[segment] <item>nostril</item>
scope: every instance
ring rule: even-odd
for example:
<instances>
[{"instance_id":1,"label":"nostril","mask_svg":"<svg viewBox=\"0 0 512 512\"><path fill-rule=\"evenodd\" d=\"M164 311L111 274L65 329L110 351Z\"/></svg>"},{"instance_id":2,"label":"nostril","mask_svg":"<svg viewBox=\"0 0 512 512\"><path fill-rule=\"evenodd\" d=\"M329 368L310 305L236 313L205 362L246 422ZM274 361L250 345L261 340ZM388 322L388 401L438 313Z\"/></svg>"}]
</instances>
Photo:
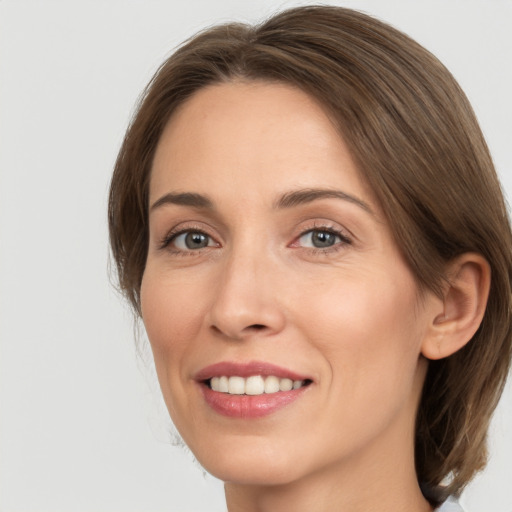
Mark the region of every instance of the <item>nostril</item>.
<instances>
[{"instance_id":1,"label":"nostril","mask_svg":"<svg viewBox=\"0 0 512 512\"><path fill-rule=\"evenodd\" d=\"M248 329L260 330L265 329L265 325L261 324L253 324L249 326L248 325Z\"/></svg>"},{"instance_id":2,"label":"nostril","mask_svg":"<svg viewBox=\"0 0 512 512\"><path fill-rule=\"evenodd\" d=\"M232 331L232 332L227 329L224 330L215 325L209 326L216 335L227 336L230 338L239 340L243 339L247 336L265 331L269 327L263 324L251 324L246 326L240 331Z\"/></svg>"}]
</instances>

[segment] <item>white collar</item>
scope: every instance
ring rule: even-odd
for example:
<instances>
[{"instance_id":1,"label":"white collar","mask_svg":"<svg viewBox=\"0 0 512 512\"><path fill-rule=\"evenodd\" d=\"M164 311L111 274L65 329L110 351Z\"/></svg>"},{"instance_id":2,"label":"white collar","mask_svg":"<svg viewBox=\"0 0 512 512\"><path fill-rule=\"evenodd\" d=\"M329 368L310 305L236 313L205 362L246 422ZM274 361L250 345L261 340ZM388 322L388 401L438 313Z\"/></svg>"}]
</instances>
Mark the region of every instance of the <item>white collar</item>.
<instances>
[{"instance_id":1,"label":"white collar","mask_svg":"<svg viewBox=\"0 0 512 512\"><path fill-rule=\"evenodd\" d=\"M454 497L450 497L438 508L437 508L435 512L464 512L458 501Z\"/></svg>"}]
</instances>

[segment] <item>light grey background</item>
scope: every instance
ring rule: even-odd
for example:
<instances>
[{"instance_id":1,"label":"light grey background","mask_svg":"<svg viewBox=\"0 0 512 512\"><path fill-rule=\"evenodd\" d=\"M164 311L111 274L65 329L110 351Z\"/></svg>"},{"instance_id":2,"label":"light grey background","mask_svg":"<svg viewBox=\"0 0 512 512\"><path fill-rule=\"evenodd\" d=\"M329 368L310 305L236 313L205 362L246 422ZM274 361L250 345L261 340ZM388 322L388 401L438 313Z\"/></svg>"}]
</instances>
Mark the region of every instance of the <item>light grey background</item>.
<instances>
[{"instance_id":1,"label":"light grey background","mask_svg":"<svg viewBox=\"0 0 512 512\"><path fill-rule=\"evenodd\" d=\"M207 25L228 20L256 21L282 7L293 6L300 2L222 0L114 1L41 1L5 0L0 2L0 481L0 512L225 511L221 484L203 473L187 452L170 445L166 415L150 366L146 370L136 357L131 317L108 282L107 259L106 197L111 169L137 96L159 64L179 42ZM456 0L402 1L363 0L326 2L366 10L407 32L441 58L459 80L473 104L487 138L508 196L512 196L512 70L512 2L508 0ZM491 459L487 470L469 487L462 500L469 512L512 512L511 468L512 450L512 393L510 384L492 422Z\"/></svg>"}]
</instances>

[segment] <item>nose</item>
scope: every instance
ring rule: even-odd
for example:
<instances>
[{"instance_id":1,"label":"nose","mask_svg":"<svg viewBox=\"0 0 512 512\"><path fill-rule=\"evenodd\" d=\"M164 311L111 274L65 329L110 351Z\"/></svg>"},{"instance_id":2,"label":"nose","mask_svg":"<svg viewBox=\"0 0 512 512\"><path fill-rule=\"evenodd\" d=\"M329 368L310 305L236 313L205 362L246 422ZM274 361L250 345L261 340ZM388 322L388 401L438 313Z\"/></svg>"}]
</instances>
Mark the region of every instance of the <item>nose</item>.
<instances>
[{"instance_id":1,"label":"nose","mask_svg":"<svg viewBox=\"0 0 512 512\"><path fill-rule=\"evenodd\" d=\"M285 313L281 305L282 299L278 277L279 271L276 264L262 253L250 249L246 251L233 251L227 259L222 262L222 270L217 274L216 285L212 305L207 318L211 330L232 340L241 340L254 336L266 336L278 333L285 327Z\"/></svg>"}]
</instances>

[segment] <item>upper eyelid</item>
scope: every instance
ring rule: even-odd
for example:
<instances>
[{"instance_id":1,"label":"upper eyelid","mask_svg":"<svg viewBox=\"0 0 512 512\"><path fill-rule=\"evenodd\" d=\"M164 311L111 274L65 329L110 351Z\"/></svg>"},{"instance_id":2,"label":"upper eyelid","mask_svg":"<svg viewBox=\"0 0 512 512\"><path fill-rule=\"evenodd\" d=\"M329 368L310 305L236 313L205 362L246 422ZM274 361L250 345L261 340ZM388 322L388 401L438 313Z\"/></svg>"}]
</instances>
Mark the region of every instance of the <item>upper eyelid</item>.
<instances>
[{"instance_id":1,"label":"upper eyelid","mask_svg":"<svg viewBox=\"0 0 512 512\"><path fill-rule=\"evenodd\" d=\"M200 232L206 234L215 238L211 233L214 229L212 227L201 221L193 220L191 221L183 221L179 222L167 231L167 236L176 235L184 232L195 231Z\"/></svg>"},{"instance_id":2,"label":"upper eyelid","mask_svg":"<svg viewBox=\"0 0 512 512\"><path fill-rule=\"evenodd\" d=\"M299 238L309 233L316 232L325 232L337 235L345 238L349 238L348 234L346 234L345 230L343 230L331 227L314 227L301 232L301 234L299 234Z\"/></svg>"},{"instance_id":3,"label":"upper eyelid","mask_svg":"<svg viewBox=\"0 0 512 512\"><path fill-rule=\"evenodd\" d=\"M353 240L355 237L352 232L343 226L336 222L324 220L322 221L314 220L312 225L306 228L302 227L299 232L298 237L302 236L307 233L313 231L327 231L344 236L346 238Z\"/></svg>"},{"instance_id":4,"label":"upper eyelid","mask_svg":"<svg viewBox=\"0 0 512 512\"><path fill-rule=\"evenodd\" d=\"M342 244L353 244L353 237L345 230L332 227L322 226L317 226L303 231L297 236L295 237L293 241L290 245L294 245L296 243L304 236L308 234L316 231L321 232L327 232L336 236L340 238Z\"/></svg>"}]
</instances>

